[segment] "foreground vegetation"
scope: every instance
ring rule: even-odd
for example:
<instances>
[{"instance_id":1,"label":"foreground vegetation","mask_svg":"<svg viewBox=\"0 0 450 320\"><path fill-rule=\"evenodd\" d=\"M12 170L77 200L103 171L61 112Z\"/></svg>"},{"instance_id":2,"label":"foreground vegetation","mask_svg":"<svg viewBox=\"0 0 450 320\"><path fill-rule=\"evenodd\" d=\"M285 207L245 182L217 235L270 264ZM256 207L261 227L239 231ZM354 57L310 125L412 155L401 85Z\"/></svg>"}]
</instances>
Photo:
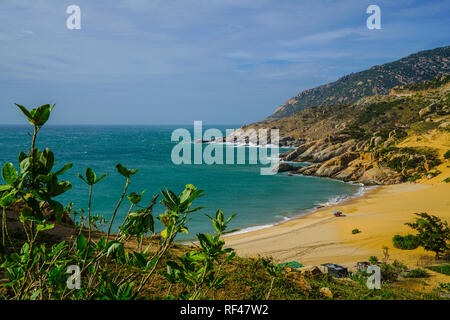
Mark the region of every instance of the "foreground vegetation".
<instances>
[{"instance_id":1,"label":"foreground vegetation","mask_svg":"<svg viewBox=\"0 0 450 320\"><path fill-rule=\"evenodd\" d=\"M391 285L393 278L385 277L381 290L371 290L366 287L365 276L356 276L351 279L336 279L324 274L308 274L280 266L267 259L236 257L232 248L225 248L225 244L221 237L234 215L226 218L223 212L218 209L214 217L206 216L212 223L213 233L197 234L197 244L191 246L179 245L174 242L179 233L189 233L188 223L192 214L196 214L204 208L192 206L196 199L205 195L203 191L188 183L180 195L166 189L155 195L149 204L142 204L142 193L128 192L133 178L138 173L138 169L129 169L121 164L116 164L116 171L125 179L123 192L112 212L107 233L96 231L98 221L105 222L91 212L97 185L108 176L96 174L90 167L82 174L76 174L86 183L88 198L87 216L76 226L72 226L74 237L51 237L52 233L71 211L71 206L65 207L55 199L71 189L71 182L59 180L62 174L71 169L73 164L67 164L58 170L54 170L55 156L49 148L42 151L36 148L36 141L40 130L48 120L54 106L44 105L32 110L17 105L33 127L30 150L19 154L19 170L11 163L6 163L2 169L2 177L6 184L0 186L0 205L2 212L2 227L0 267L0 299L108 299L119 300L142 299L436 299L442 297L438 291L426 294L397 288ZM111 232L119 209L127 200L129 204L127 214L116 233ZM9 231L10 222L16 219L21 222L22 231L13 233ZM155 217L153 213L156 205L162 205L165 209L164 214ZM163 232L155 232L155 223L161 223Z\"/></svg>"},{"instance_id":2,"label":"foreground vegetation","mask_svg":"<svg viewBox=\"0 0 450 320\"><path fill-rule=\"evenodd\" d=\"M436 259L440 259L444 255L448 254L450 250L450 230L447 221L442 221L439 217L427 214L428 213L416 213L417 218L416 218L415 222L405 224L417 232L416 235L409 234L406 236L394 235L393 240L394 246L400 249L411 250L420 246L427 250L435 253Z\"/></svg>"}]
</instances>

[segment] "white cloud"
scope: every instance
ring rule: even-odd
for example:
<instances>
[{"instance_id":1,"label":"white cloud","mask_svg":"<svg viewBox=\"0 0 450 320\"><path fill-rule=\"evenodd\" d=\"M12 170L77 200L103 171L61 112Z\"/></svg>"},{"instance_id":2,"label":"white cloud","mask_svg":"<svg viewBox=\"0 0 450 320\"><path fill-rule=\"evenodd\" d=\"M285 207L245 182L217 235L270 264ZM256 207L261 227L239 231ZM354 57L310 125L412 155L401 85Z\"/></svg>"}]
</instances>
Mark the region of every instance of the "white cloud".
<instances>
[{"instance_id":1,"label":"white cloud","mask_svg":"<svg viewBox=\"0 0 450 320\"><path fill-rule=\"evenodd\" d=\"M235 51L237 52L231 52L224 55L225 57L239 59L248 59L255 58L254 54L253 54L249 52L239 51Z\"/></svg>"}]
</instances>

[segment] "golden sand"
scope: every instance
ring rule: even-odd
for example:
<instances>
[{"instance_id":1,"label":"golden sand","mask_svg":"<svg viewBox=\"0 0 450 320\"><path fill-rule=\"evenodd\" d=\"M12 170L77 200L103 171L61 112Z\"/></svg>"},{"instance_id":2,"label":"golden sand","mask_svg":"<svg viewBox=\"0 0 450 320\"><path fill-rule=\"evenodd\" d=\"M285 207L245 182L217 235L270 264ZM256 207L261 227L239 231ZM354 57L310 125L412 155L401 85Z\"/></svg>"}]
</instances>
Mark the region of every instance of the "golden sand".
<instances>
[{"instance_id":1,"label":"golden sand","mask_svg":"<svg viewBox=\"0 0 450 320\"><path fill-rule=\"evenodd\" d=\"M450 184L429 185L406 183L404 184L378 187L374 190L368 192L362 197L348 200L338 205L322 208L311 214L306 215L269 228L243 234L231 235L225 239L227 245L235 249L238 254L249 256L257 254L264 256L270 256L281 262L294 260L306 265L316 265L329 262L352 266L358 261L367 261L370 255L374 255L381 259L383 255L383 246L389 247L390 260L397 259L411 266L429 264L434 255L419 248L414 250L400 250L393 247L391 238L396 234L406 235L412 230L403 223L413 221L415 212L426 212L440 217L448 221L450 217ZM331 213L335 210L343 211L344 217L336 217ZM361 233L351 234L354 228L360 229Z\"/></svg>"}]
</instances>

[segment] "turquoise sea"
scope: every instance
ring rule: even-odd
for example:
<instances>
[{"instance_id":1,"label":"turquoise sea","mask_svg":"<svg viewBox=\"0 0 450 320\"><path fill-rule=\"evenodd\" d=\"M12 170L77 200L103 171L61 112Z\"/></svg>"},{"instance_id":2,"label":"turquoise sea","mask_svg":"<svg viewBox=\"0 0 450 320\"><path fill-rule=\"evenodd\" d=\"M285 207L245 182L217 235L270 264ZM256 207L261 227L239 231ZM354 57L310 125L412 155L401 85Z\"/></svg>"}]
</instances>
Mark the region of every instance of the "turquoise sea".
<instances>
[{"instance_id":1,"label":"turquoise sea","mask_svg":"<svg viewBox=\"0 0 450 320\"><path fill-rule=\"evenodd\" d=\"M242 232L278 223L312 210L317 206L338 201L362 193L361 186L323 178L296 176L289 176L284 173L273 175L260 175L261 164L223 165L174 165L171 160L172 149L176 142L171 142L172 130L183 126L49 126L43 128L39 134L37 145L40 149L48 147L54 152L58 167L73 161L74 167L63 177L73 183L73 188L58 199L64 204L74 202L74 209L87 208L88 188L74 173L84 173L85 168L89 166L98 174L109 173L108 177L95 186L93 198L93 213L109 218L123 190L125 181L115 170L115 164L119 162L130 168L139 168L140 172L133 177L128 192L140 192L147 189L142 205L147 205L160 189L166 187L178 193L189 183L203 189L208 195L198 200L196 205L208 207L191 215L188 238L194 238L196 233L211 231L212 227L204 214L213 215L218 208L228 216L236 212L237 216L230 225L230 229L238 229ZM0 126L0 165L6 162L12 162L18 169L17 156L21 150L28 151L31 126ZM128 208L127 200L124 200L115 222L115 229L121 223ZM213 126L224 132L234 126ZM158 204L155 214L163 213L162 205ZM226 148L245 148L248 154L250 147L223 146Z\"/></svg>"}]
</instances>

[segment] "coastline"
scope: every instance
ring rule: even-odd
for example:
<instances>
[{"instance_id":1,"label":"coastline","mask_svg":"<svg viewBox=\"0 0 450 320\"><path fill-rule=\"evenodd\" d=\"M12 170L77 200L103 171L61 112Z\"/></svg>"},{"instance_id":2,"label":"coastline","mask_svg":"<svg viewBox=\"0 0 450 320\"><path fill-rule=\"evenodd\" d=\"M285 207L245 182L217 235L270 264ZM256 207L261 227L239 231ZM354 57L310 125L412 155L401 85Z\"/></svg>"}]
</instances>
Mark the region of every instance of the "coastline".
<instances>
[{"instance_id":1,"label":"coastline","mask_svg":"<svg viewBox=\"0 0 450 320\"><path fill-rule=\"evenodd\" d=\"M406 183L377 187L366 191L363 195L347 199L339 203L319 208L313 211L269 227L249 232L224 236L227 246L234 248L239 255L248 256L260 255L273 257L277 262L297 261L305 265L316 265L329 262L342 264L348 267L354 266L357 261L366 261L372 255L382 258L382 246L389 247L390 260L397 259L411 266L419 266L430 263L433 258L433 254L420 248L413 250L402 250L394 248L392 244L392 237L396 234L406 234L412 232L404 223L414 220L414 212L424 212L441 217L446 220L450 220L450 200L448 196L450 192L450 184L438 183L434 184L430 181L426 183ZM335 209L343 212L344 217L334 217L332 213ZM353 228L361 229L361 233L357 234L350 233Z\"/></svg>"},{"instance_id":2,"label":"coastline","mask_svg":"<svg viewBox=\"0 0 450 320\"><path fill-rule=\"evenodd\" d=\"M313 207L301 212L294 216L290 217L283 217L284 220L262 225L257 225L243 228L235 230L225 234L224 237L231 237L237 235L249 233L265 229L274 227L288 222L294 220L302 218L314 213L322 209L343 204L353 199L357 199L363 197L367 193L380 187L382 187L381 185L371 186L367 186L361 185L361 190L351 195L341 198L340 197L329 198L326 203L319 203ZM359 185L359 183L347 182L340 180L332 178L325 177L321 177L321 179L327 179L355 185ZM294 176L313 177L315 176L304 176L300 174L296 174ZM337 198L339 200L334 201Z\"/></svg>"}]
</instances>

